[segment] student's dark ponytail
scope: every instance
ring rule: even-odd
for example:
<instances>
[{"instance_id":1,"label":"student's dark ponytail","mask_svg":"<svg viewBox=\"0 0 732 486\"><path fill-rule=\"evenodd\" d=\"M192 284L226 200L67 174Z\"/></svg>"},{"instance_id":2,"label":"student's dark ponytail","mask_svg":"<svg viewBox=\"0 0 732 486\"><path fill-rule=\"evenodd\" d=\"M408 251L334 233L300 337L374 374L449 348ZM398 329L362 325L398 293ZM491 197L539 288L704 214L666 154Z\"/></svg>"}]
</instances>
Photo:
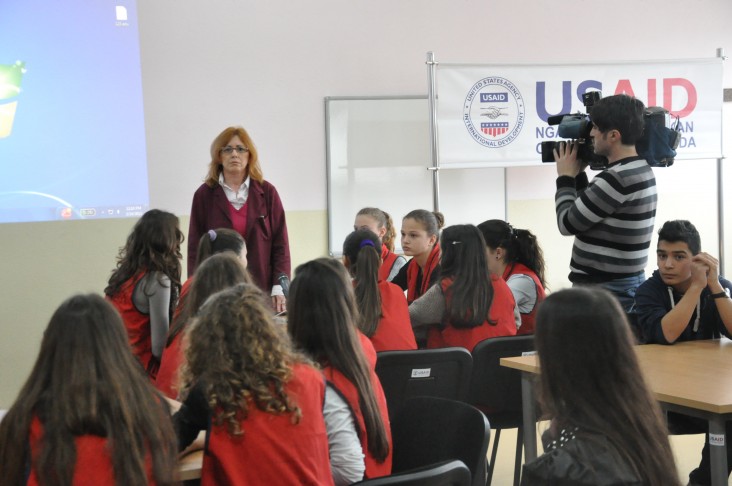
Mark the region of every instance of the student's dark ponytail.
<instances>
[{"instance_id":1,"label":"student's dark ponytail","mask_svg":"<svg viewBox=\"0 0 732 486\"><path fill-rule=\"evenodd\" d=\"M378 286L378 273L381 263L380 253L378 249L378 236L369 230L362 229L353 232L347 237L344 243L343 253L347 258L346 264L351 275L355 280L355 286L354 290L357 304L360 312L360 317L357 322L359 329L370 339L376 331L382 315L381 298Z\"/></svg>"},{"instance_id":2,"label":"student's dark ponytail","mask_svg":"<svg viewBox=\"0 0 732 486\"><path fill-rule=\"evenodd\" d=\"M535 235L528 230L524 229L514 229L514 235L515 261L516 261L526 266L536 274L543 288L547 288L545 281L545 264L542 250Z\"/></svg>"},{"instance_id":3,"label":"student's dark ponytail","mask_svg":"<svg viewBox=\"0 0 732 486\"><path fill-rule=\"evenodd\" d=\"M487 245L491 249L503 248L506 253L505 259L507 264L516 263L521 263L534 272L545 289L545 264L542 250L535 235L526 229L515 229L509 223L496 219L484 221L478 225Z\"/></svg>"}]
</instances>

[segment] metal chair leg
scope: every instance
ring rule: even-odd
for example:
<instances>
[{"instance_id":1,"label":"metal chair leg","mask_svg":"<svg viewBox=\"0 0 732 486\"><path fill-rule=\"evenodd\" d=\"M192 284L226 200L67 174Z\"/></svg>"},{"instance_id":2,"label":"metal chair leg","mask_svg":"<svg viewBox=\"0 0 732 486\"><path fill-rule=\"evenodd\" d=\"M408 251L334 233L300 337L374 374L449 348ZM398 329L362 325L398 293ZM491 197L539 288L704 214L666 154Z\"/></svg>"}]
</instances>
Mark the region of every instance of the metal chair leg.
<instances>
[{"instance_id":1,"label":"metal chair leg","mask_svg":"<svg viewBox=\"0 0 732 486\"><path fill-rule=\"evenodd\" d=\"M521 470L521 463L523 448L523 426L519 426L517 432L517 440L515 461L514 480L514 486L519 486L520 482Z\"/></svg>"},{"instance_id":2,"label":"metal chair leg","mask_svg":"<svg viewBox=\"0 0 732 486\"><path fill-rule=\"evenodd\" d=\"M491 453L491 457L489 462L488 469L486 485L489 486L491 485L493 473L494 471L495 461L497 454L498 445L501 433L501 429L495 429L494 438L494 442L493 447Z\"/></svg>"}]
</instances>

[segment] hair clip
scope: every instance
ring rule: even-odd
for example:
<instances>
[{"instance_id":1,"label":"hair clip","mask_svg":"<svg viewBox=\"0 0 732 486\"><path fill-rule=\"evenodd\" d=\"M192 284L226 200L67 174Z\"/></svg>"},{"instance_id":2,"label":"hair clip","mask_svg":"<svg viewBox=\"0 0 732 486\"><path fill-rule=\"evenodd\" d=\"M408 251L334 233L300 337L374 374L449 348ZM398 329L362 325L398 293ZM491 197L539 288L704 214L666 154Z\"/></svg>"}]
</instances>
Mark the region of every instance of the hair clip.
<instances>
[{"instance_id":1,"label":"hair clip","mask_svg":"<svg viewBox=\"0 0 732 486\"><path fill-rule=\"evenodd\" d=\"M212 229L211 229L207 231L211 242L213 242L215 241L217 237L217 233Z\"/></svg>"},{"instance_id":2,"label":"hair clip","mask_svg":"<svg viewBox=\"0 0 732 486\"><path fill-rule=\"evenodd\" d=\"M359 249L360 249L366 246L370 246L375 248L375 243L370 240L363 240L359 245Z\"/></svg>"},{"instance_id":3,"label":"hair clip","mask_svg":"<svg viewBox=\"0 0 732 486\"><path fill-rule=\"evenodd\" d=\"M459 241L455 240L456 241L452 241L451 244L454 245L460 244L463 242Z\"/></svg>"}]
</instances>

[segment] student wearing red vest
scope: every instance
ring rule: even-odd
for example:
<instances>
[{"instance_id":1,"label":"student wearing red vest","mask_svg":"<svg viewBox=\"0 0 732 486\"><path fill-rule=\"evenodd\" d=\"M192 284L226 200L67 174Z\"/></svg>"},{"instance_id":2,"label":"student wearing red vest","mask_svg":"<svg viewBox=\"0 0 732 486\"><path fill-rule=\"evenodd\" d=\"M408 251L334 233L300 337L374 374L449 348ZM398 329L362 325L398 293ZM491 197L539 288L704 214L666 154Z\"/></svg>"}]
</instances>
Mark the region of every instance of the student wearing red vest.
<instances>
[{"instance_id":1,"label":"student wearing red vest","mask_svg":"<svg viewBox=\"0 0 732 486\"><path fill-rule=\"evenodd\" d=\"M104 291L121 315L127 331L130 347L152 379L156 376L174 310L180 293L181 260L180 245L184 239L179 227L178 217L170 213L154 209L147 212L138 220L119 253L117 267L113 272Z\"/></svg>"},{"instance_id":2,"label":"student wearing red vest","mask_svg":"<svg viewBox=\"0 0 732 486\"><path fill-rule=\"evenodd\" d=\"M251 137L243 127L233 126L225 129L212 141L208 171L205 181L194 193L191 210L188 238L188 276L193 275L196 265L197 246L202 235L211 229L224 227L233 229L244 237L248 251L248 268L253 279L271 298L273 308L278 312L285 310L285 298L278 280L279 276L290 274L290 253L285 214L279 194L273 185L264 179L256 148Z\"/></svg>"},{"instance_id":3,"label":"student wearing red vest","mask_svg":"<svg viewBox=\"0 0 732 486\"><path fill-rule=\"evenodd\" d=\"M354 317L358 313L351 283L346 270L341 263L333 259L320 258L299 266L291 286L288 302L288 329L296 345L322 365L329 387L346 401L352 413L352 420L358 433L365 464L364 479L390 475L392 461L391 434L385 397L378 377L368 363L360 342ZM362 478L351 478L352 483ZM331 463L335 461L331 453Z\"/></svg>"},{"instance_id":4,"label":"student wearing red vest","mask_svg":"<svg viewBox=\"0 0 732 486\"><path fill-rule=\"evenodd\" d=\"M359 310L358 328L370 339L376 351L403 350L417 349L415 338L411 327L407 303L403 291L395 284L385 281L379 277L380 257L377 249L379 240L376 234L366 229L361 229L351 233L345 240L343 249L344 263L353 278L355 296Z\"/></svg>"},{"instance_id":5,"label":"student wearing red vest","mask_svg":"<svg viewBox=\"0 0 732 486\"><path fill-rule=\"evenodd\" d=\"M154 385L169 398L178 399L178 374L184 362L183 338L185 334L185 330L198 310L209 297L217 292L241 283L253 284L252 280L239 257L232 252L223 252L207 258L198 268L195 274L195 279L191 278L193 282L185 303L185 307L175 316L169 335L167 344L164 350L159 371Z\"/></svg>"},{"instance_id":6,"label":"student wearing red vest","mask_svg":"<svg viewBox=\"0 0 732 486\"><path fill-rule=\"evenodd\" d=\"M423 210L413 210L403 218L401 230L401 241L404 254L413 258L404 266L392 281L403 289L407 291L407 300L410 304L426 292L436 282L440 272L439 267L440 255L439 236L440 230L444 225L444 217L442 213Z\"/></svg>"},{"instance_id":7,"label":"student wearing red vest","mask_svg":"<svg viewBox=\"0 0 732 486\"><path fill-rule=\"evenodd\" d=\"M507 283L512 293L521 316L521 325L518 330L519 335L530 334L534 333L537 305L545 299L545 274L543 253L535 235L528 230L514 228L505 221L495 219L483 222L477 226L486 241L488 256L488 264L491 272L502 277Z\"/></svg>"},{"instance_id":8,"label":"student wearing red vest","mask_svg":"<svg viewBox=\"0 0 732 486\"><path fill-rule=\"evenodd\" d=\"M388 281L392 281L402 267L406 265L407 261L405 257L394 253L394 241L396 237L396 233L391 216L381 209L370 207L365 207L357 213L354 224L354 231L361 229L366 229L371 231L376 234L380 242L381 254L381 264L379 270L379 280Z\"/></svg>"},{"instance_id":9,"label":"student wearing red vest","mask_svg":"<svg viewBox=\"0 0 732 486\"><path fill-rule=\"evenodd\" d=\"M274 323L269 303L259 288L249 284L240 284L215 294L202 306L187 332L189 345L186 352L187 366L182 377L184 402L174 418L179 438L179 449L184 449L195 439L201 430L206 430L206 444L200 485L219 485L223 486L285 484L312 485L332 485L328 440L323 413L325 382L320 372L312 366L306 357L293 351L285 332Z\"/></svg>"},{"instance_id":10,"label":"student wearing red vest","mask_svg":"<svg viewBox=\"0 0 732 486\"><path fill-rule=\"evenodd\" d=\"M15 485L153 485L161 486L175 484L176 456L175 437L166 402L153 388L140 365L130 351L122 320L111 304L97 294L71 296L57 309L44 333L40 351L32 371L14 403L0 423L0 467L2 484Z\"/></svg>"},{"instance_id":11,"label":"student wearing red vest","mask_svg":"<svg viewBox=\"0 0 732 486\"><path fill-rule=\"evenodd\" d=\"M516 335L519 319L513 296L505 281L489 272L484 241L480 232L474 225L455 225L445 229L440 240L442 255L439 284L433 287L408 307L413 327L429 326L427 348L461 346L471 351L479 342L487 338Z\"/></svg>"}]
</instances>

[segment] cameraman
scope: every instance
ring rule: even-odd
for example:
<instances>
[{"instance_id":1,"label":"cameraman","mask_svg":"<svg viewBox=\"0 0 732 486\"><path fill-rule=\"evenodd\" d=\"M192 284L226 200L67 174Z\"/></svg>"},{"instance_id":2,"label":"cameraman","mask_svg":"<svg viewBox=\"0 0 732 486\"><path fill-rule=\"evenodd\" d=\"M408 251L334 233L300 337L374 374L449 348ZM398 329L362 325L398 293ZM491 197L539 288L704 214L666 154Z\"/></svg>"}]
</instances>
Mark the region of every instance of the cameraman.
<instances>
[{"instance_id":1,"label":"cameraman","mask_svg":"<svg viewBox=\"0 0 732 486\"><path fill-rule=\"evenodd\" d=\"M558 227L562 235L575 235L570 268L569 280L575 285L599 285L616 295L626 312L632 307L636 288L645 281L645 268L654 225L657 198L655 178L650 165L637 154L635 144L643 132L644 105L641 101L626 95L616 95L597 100L590 113L594 154L608 158L608 166L589 183L585 171L589 161L577 160L577 143L560 144L554 152L557 171L555 202Z\"/></svg>"}]
</instances>

